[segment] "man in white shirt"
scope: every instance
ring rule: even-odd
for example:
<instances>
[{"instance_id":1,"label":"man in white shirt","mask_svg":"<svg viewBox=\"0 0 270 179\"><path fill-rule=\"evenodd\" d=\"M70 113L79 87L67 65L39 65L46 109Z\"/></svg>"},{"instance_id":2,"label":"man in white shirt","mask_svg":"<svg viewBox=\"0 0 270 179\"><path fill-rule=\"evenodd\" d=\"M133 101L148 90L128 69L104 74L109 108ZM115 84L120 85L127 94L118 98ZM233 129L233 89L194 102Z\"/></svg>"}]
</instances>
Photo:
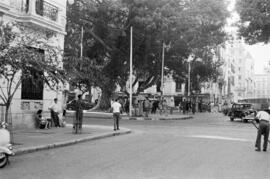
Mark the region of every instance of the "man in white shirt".
<instances>
[{"instance_id":1,"label":"man in white shirt","mask_svg":"<svg viewBox=\"0 0 270 179\"><path fill-rule=\"evenodd\" d=\"M51 112L51 117L55 125L55 127L60 127L59 118L59 116L58 115L60 110L57 102L58 100L59 99L55 98L53 103L49 106L49 108Z\"/></svg>"},{"instance_id":2,"label":"man in white shirt","mask_svg":"<svg viewBox=\"0 0 270 179\"><path fill-rule=\"evenodd\" d=\"M113 112L114 126L114 131L119 130L119 122L122 105L118 102L118 99L116 99L115 102L112 103L111 106Z\"/></svg>"},{"instance_id":3,"label":"man in white shirt","mask_svg":"<svg viewBox=\"0 0 270 179\"><path fill-rule=\"evenodd\" d=\"M257 118L259 121L259 125L257 135L256 144L255 142L256 151L260 151L261 149L261 136L264 135L264 138L263 151L266 151L267 149L269 133L269 125L270 117L268 113L264 111L259 111L256 116L256 120Z\"/></svg>"}]
</instances>

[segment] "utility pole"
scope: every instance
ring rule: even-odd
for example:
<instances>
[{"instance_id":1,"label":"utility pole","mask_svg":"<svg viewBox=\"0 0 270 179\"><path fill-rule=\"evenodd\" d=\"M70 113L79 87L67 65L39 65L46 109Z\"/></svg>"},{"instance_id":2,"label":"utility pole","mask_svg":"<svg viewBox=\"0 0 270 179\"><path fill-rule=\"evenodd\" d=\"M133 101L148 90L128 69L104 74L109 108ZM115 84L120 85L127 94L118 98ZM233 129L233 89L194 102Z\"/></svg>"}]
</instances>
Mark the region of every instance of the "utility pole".
<instances>
[{"instance_id":1,"label":"utility pole","mask_svg":"<svg viewBox=\"0 0 270 179\"><path fill-rule=\"evenodd\" d=\"M194 55L193 54L189 55L189 56L187 60L188 64L188 98L190 96L191 84L191 62L194 58Z\"/></svg>"},{"instance_id":2,"label":"utility pole","mask_svg":"<svg viewBox=\"0 0 270 179\"><path fill-rule=\"evenodd\" d=\"M163 93L164 89L164 59L165 53L164 55L165 51L164 53L165 49L165 44L163 41L162 50L162 60L161 75L161 100L163 100L163 94L164 92Z\"/></svg>"},{"instance_id":3,"label":"utility pole","mask_svg":"<svg viewBox=\"0 0 270 179\"><path fill-rule=\"evenodd\" d=\"M191 73L190 75L191 71L191 64L189 63L191 63L189 60L188 65L188 96L190 96L190 91L191 85L190 80L191 82L190 77L191 79Z\"/></svg>"},{"instance_id":4,"label":"utility pole","mask_svg":"<svg viewBox=\"0 0 270 179\"><path fill-rule=\"evenodd\" d=\"M132 114L132 90L133 92L132 87L132 78L133 68L132 70L133 66L132 62L133 56L133 28L131 25L130 32L130 86L129 99L130 97L129 104L129 115L131 118Z\"/></svg>"},{"instance_id":5,"label":"utility pole","mask_svg":"<svg viewBox=\"0 0 270 179\"><path fill-rule=\"evenodd\" d=\"M82 25L81 30L81 37L80 50L80 57L82 60L83 56L83 42L84 30Z\"/></svg>"}]
</instances>

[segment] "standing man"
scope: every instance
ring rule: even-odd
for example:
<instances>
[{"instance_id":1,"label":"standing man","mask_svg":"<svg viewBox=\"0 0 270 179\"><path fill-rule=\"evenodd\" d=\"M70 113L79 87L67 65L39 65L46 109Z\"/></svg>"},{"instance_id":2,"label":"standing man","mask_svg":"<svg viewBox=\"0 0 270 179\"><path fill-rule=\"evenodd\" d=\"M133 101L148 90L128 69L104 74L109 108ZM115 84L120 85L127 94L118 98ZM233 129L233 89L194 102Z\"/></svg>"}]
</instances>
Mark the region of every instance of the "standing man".
<instances>
[{"instance_id":1,"label":"standing man","mask_svg":"<svg viewBox=\"0 0 270 179\"><path fill-rule=\"evenodd\" d=\"M146 97L146 101L145 99L144 103L145 117L148 117L149 112L151 108L151 104L148 97Z\"/></svg>"},{"instance_id":2,"label":"standing man","mask_svg":"<svg viewBox=\"0 0 270 179\"><path fill-rule=\"evenodd\" d=\"M256 144L255 142L256 151L260 151L261 149L261 136L264 135L263 151L267 151L268 140L269 134L269 123L270 117L268 113L264 111L259 111L256 116L256 119L259 120L259 125L257 135Z\"/></svg>"},{"instance_id":3,"label":"standing man","mask_svg":"<svg viewBox=\"0 0 270 179\"><path fill-rule=\"evenodd\" d=\"M119 123L121 110L122 106L118 101L118 99L115 99L115 103L114 101L111 106L113 112L114 126L114 131L119 130Z\"/></svg>"},{"instance_id":4,"label":"standing man","mask_svg":"<svg viewBox=\"0 0 270 179\"><path fill-rule=\"evenodd\" d=\"M186 106L187 104L186 99L183 99L181 106L182 106L183 114L187 113L186 112Z\"/></svg>"},{"instance_id":5,"label":"standing man","mask_svg":"<svg viewBox=\"0 0 270 179\"><path fill-rule=\"evenodd\" d=\"M78 98L76 102L76 117L74 126L77 125L76 127L80 127L78 128L81 134L82 127L83 115L83 107L81 106L83 106L82 102L83 104L81 97L82 99L82 95L78 95Z\"/></svg>"},{"instance_id":6,"label":"standing man","mask_svg":"<svg viewBox=\"0 0 270 179\"><path fill-rule=\"evenodd\" d=\"M55 125L55 127L60 127L59 121L59 117L58 115L60 110L57 101L58 103L58 99L56 98L54 98L54 102L49 106L49 109L51 113L51 118L53 121Z\"/></svg>"}]
</instances>

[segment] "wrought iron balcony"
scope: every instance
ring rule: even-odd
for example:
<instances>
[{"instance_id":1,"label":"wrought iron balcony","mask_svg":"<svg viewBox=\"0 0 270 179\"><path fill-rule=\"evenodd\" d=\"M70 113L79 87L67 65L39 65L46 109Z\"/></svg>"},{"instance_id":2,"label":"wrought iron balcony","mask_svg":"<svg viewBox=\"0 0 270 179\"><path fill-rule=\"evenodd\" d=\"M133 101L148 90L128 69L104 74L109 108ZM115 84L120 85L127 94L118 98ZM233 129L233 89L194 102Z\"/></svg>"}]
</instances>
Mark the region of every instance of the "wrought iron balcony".
<instances>
[{"instance_id":1,"label":"wrought iron balcony","mask_svg":"<svg viewBox=\"0 0 270 179\"><path fill-rule=\"evenodd\" d=\"M5 11L5 13L19 21L22 22L30 23L35 25L65 34L65 28L66 22L64 17L66 13L60 14L65 11L65 6L58 6L53 4L54 1L46 0L9 0L10 6L9 4L10 9Z\"/></svg>"},{"instance_id":2,"label":"wrought iron balcony","mask_svg":"<svg viewBox=\"0 0 270 179\"><path fill-rule=\"evenodd\" d=\"M58 7L44 0L11 0L11 7L20 13L25 14L32 14L39 15L43 17L47 18L53 21L57 21L58 13Z\"/></svg>"},{"instance_id":3,"label":"wrought iron balcony","mask_svg":"<svg viewBox=\"0 0 270 179\"><path fill-rule=\"evenodd\" d=\"M57 20L58 12L58 8L55 6L43 0L36 0L36 14L37 14L44 17L49 18L51 20L55 21Z\"/></svg>"}]
</instances>

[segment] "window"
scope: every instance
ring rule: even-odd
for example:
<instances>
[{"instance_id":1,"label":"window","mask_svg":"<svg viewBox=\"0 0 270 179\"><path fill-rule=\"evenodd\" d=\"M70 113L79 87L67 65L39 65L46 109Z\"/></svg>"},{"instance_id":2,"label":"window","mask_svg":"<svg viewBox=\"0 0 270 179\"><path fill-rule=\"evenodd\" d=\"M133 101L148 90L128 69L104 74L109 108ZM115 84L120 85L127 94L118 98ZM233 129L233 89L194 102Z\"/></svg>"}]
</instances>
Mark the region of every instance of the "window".
<instances>
[{"instance_id":1,"label":"window","mask_svg":"<svg viewBox=\"0 0 270 179\"><path fill-rule=\"evenodd\" d=\"M43 75L43 71L38 71L33 68L31 70L30 68L30 73L32 77L33 78L22 78L21 93L21 99L30 100L42 100L43 98L43 93L44 83L39 77ZM42 53L44 59L44 51L40 49L34 49L38 52L36 53ZM23 70L22 75L25 75L25 73Z\"/></svg>"},{"instance_id":2,"label":"window","mask_svg":"<svg viewBox=\"0 0 270 179\"><path fill-rule=\"evenodd\" d=\"M176 81L176 92L181 92L182 88L182 83L180 81Z\"/></svg>"},{"instance_id":3,"label":"window","mask_svg":"<svg viewBox=\"0 0 270 179\"><path fill-rule=\"evenodd\" d=\"M21 98L21 99L34 100L42 100L43 98L43 91L44 85L43 81L38 78L39 75L42 75L42 72L32 69L31 72L32 78L24 78L22 81Z\"/></svg>"}]
</instances>

